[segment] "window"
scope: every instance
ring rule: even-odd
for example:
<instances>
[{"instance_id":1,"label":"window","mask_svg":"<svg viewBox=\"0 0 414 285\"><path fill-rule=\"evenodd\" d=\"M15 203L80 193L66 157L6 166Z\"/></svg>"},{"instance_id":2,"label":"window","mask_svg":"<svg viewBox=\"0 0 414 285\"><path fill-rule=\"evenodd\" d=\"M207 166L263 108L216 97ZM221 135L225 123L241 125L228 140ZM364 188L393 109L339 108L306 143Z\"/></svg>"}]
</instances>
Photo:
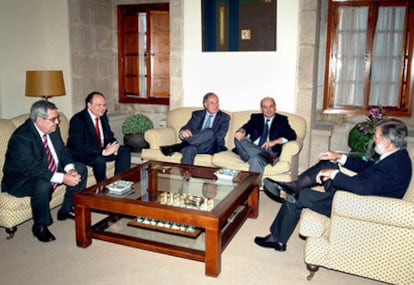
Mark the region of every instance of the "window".
<instances>
[{"instance_id":1,"label":"window","mask_svg":"<svg viewBox=\"0 0 414 285\"><path fill-rule=\"evenodd\" d=\"M414 16L409 4L410 0L399 0L389 1L383 0L347 1L329 0L326 65L325 70L324 105L324 113L364 114L372 106L380 105L385 108L387 115L398 116L410 116L413 78L411 74L413 36L411 32Z\"/></svg>"},{"instance_id":2,"label":"window","mask_svg":"<svg viewBox=\"0 0 414 285\"><path fill-rule=\"evenodd\" d=\"M161 104L164 105L169 105L169 89L170 85L169 70L169 8L168 3L161 3L159 4L125 5L118 6L118 62L119 84L119 101L127 103Z\"/></svg>"}]
</instances>

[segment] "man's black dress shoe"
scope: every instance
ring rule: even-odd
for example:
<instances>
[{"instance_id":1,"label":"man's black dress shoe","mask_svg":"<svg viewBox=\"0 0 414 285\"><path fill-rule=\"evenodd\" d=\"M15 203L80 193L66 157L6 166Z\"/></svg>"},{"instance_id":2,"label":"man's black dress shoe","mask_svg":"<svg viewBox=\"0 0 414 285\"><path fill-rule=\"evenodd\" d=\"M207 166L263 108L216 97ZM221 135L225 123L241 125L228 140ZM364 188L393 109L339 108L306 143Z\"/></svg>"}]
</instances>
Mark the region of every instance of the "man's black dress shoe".
<instances>
[{"instance_id":1,"label":"man's black dress shoe","mask_svg":"<svg viewBox=\"0 0 414 285\"><path fill-rule=\"evenodd\" d=\"M172 147L170 146L161 146L160 149L162 153L166 156L170 156L173 155L174 152Z\"/></svg>"},{"instance_id":2,"label":"man's black dress shoe","mask_svg":"<svg viewBox=\"0 0 414 285\"><path fill-rule=\"evenodd\" d=\"M62 211L58 211L57 215L57 219L61 221L63 220L70 219L75 219L75 213L72 211L66 211L68 212Z\"/></svg>"},{"instance_id":3,"label":"man's black dress shoe","mask_svg":"<svg viewBox=\"0 0 414 285\"><path fill-rule=\"evenodd\" d=\"M273 167L279 160L279 156L272 154L270 154L268 160L270 165L271 164Z\"/></svg>"},{"instance_id":4,"label":"man's black dress shoe","mask_svg":"<svg viewBox=\"0 0 414 285\"><path fill-rule=\"evenodd\" d=\"M33 235L38 238L38 240L43 242L47 242L55 240L55 236L49 231L46 225L41 225L35 224L34 226L33 224L32 231Z\"/></svg>"},{"instance_id":5,"label":"man's black dress shoe","mask_svg":"<svg viewBox=\"0 0 414 285\"><path fill-rule=\"evenodd\" d=\"M287 202L294 203L296 202L296 196L291 193L293 189L289 189L284 187L277 182L269 178L265 178L263 181L264 190L273 195L277 197L281 197L280 193L281 191L285 192L285 196L284 198Z\"/></svg>"},{"instance_id":6,"label":"man's black dress shoe","mask_svg":"<svg viewBox=\"0 0 414 285\"><path fill-rule=\"evenodd\" d=\"M282 251L280 252L286 251L286 244L276 241L270 241L271 237L270 233L268 236L262 237L256 237L254 241L256 244L262 247L268 248L272 248L278 251Z\"/></svg>"}]
</instances>

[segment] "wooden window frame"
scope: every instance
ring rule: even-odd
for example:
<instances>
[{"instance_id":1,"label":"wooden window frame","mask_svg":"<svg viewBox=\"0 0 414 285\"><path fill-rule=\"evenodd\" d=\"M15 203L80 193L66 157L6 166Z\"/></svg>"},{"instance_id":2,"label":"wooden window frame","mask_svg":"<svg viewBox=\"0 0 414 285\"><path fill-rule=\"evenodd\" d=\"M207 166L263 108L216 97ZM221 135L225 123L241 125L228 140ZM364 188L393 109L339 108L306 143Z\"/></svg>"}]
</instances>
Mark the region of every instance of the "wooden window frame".
<instances>
[{"instance_id":1,"label":"wooden window frame","mask_svg":"<svg viewBox=\"0 0 414 285\"><path fill-rule=\"evenodd\" d=\"M327 114L338 114L361 115L366 114L371 106L369 106L370 87L370 75L371 71L373 43L378 6L406 6L406 15L405 30L403 44L404 48L402 68L400 74L400 91L398 97L399 106L395 107L383 106L386 112L387 116L411 117L413 92L412 88L414 81L414 77L410 69L414 63L413 59L414 15L414 0L399 0L395 1L385 0L329 0L327 37L324 91L323 112ZM368 18L367 43L366 51L367 53L366 67L364 77L364 83L363 106L343 105L334 105L335 83L334 85L335 73L334 60L337 48L338 48L335 23L337 21L336 12L340 6L370 6Z\"/></svg>"},{"instance_id":2,"label":"wooden window frame","mask_svg":"<svg viewBox=\"0 0 414 285\"><path fill-rule=\"evenodd\" d=\"M125 91L125 84L124 77L126 76L125 67L125 49L123 37L124 33L122 22L124 10L128 8L128 13L136 12L146 12L148 17L150 11L169 11L169 3L154 3L152 4L142 4L122 5L118 5L117 10L118 39L118 86L119 96L118 100L122 103L135 103L148 104L165 105L169 105L170 101L170 96L166 97L152 97L147 94L150 92L147 92L146 97L132 97L126 96ZM151 76L151 70L149 60L148 60L146 65L147 73L147 88L152 85L149 84ZM147 47L151 47L151 39L148 24L147 29Z\"/></svg>"}]
</instances>

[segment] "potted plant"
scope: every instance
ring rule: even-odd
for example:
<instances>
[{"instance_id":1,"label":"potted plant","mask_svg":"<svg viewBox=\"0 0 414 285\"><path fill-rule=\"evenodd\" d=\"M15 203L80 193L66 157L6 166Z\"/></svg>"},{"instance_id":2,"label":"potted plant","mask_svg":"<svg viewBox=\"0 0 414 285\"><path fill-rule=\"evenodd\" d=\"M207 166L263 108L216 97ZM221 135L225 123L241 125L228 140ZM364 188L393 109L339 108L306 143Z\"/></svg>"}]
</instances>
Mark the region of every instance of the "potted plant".
<instances>
[{"instance_id":1,"label":"potted plant","mask_svg":"<svg viewBox=\"0 0 414 285\"><path fill-rule=\"evenodd\" d=\"M142 148L148 148L149 146L147 142L145 141L144 136L145 131L154 128L153 123L149 117L143 114L133 114L127 118L122 125L122 131L124 135L124 144L128 146L132 152L141 152Z\"/></svg>"},{"instance_id":2,"label":"potted plant","mask_svg":"<svg viewBox=\"0 0 414 285\"><path fill-rule=\"evenodd\" d=\"M376 154L374 148L373 135L374 135L377 124L381 122L385 118L384 109L381 107L374 106L370 108L368 118L364 121L357 124L351 129L348 138L348 144L351 149L351 153L355 156L360 157L365 160L376 160Z\"/></svg>"}]
</instances>

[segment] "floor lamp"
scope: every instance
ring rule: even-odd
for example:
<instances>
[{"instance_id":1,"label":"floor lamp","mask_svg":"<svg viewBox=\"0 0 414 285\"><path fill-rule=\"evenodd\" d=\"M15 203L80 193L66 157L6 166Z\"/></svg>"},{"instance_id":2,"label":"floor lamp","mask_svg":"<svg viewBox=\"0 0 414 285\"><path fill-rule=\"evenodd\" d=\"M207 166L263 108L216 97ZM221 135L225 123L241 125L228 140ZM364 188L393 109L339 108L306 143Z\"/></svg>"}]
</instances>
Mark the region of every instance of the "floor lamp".
<instances>
[{"instance_id":1,"label":"floor lamp","mask_svg":"<svg viewBox=\"0 0 414 285\"><path fill-rule=\"evenodd\" d=\"M65 88L63 76L63 72L54 70L48 70L46 71L26 71L26 96L35 97L42 97L46 100L51 97L58 96L65 96Z\"/></svg>"}]
</instances>

